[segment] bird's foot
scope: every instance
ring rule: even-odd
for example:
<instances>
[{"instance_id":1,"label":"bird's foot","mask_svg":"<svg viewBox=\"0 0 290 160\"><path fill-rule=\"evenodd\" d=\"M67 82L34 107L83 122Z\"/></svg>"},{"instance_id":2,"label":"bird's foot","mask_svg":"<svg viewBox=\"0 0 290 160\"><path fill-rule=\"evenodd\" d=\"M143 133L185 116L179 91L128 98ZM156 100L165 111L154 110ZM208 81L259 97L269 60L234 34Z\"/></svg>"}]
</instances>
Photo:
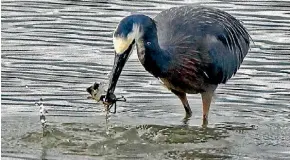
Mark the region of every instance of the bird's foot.
<instances>
[{"instance_id":1,"label":"bird's foot","mask_svg":"<svg viewBox=\"0 0 290 160\"><path fill-rule=\"evenodd\" d=\"M202 127L207 127L208 123L208 116L207 115L203 115L202 123Z\"/></svg>"},{"instance_id":2,"label":"bird's foot","mask_svg":"<svg viewBox=\"0 0 290 160\"><path fill-rule=\"evenodd\" d=\"M192 114L191 112L187 112L185 116L182 121L185 125L187 125L189 120L191 119L189 118L193 115Z\"/></svg>"}]
</instances>

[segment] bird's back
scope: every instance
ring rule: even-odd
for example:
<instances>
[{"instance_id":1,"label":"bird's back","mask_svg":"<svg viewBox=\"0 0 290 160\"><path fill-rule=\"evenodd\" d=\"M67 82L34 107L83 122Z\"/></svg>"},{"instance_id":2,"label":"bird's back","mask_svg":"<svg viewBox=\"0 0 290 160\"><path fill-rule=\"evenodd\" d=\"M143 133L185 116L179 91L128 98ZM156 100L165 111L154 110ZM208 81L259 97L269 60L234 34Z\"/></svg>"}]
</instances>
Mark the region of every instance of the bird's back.
<instances>
[{"instance_id":1,"label":"bird's back","mask_svg":"<svg viewBox=\"0 0 290 160\"><path fill-rule=\"evenodd\" d=\"M171 55L172 59L170 67L168 68L169 80L173 83L180 83L178 79L183 76L183 79L181 83L194 81L202 83L208 83L215 84L224 83L236 72L249 50L249 35L239 21L227 13L219 10L202 7L185 6L183 7L178 7L163 11L154 18L157 26L158 41L161 48Z\"/></svg>"}]
</instances>

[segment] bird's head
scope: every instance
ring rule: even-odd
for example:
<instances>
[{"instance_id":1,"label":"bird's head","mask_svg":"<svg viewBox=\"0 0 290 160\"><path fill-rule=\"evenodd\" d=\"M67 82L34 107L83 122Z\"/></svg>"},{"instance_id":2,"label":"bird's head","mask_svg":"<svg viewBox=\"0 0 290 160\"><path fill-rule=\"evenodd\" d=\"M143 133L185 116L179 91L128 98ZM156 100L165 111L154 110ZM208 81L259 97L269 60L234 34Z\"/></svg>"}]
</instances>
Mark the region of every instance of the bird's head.
<instances>
[{"instance_id":1,"label":"bird's head","mask_svg":"<svg viewBox=\"0 0 290 160\"><path fill-rule=\"evenodd\" d=\"M143 15L131 15L121 20L114 32L113 35L113 41L115 53L114 65L110 76L109 88L108 88L106 97L106 101L110 101L109 96L110 98L110 94L113 94L119 77L123 68L131 53L134 47L134 43L141 41L145 38L157 30L154 22L150 17ZM154 26L155 30L152 28Z\"/></svg>"}]
</instances>

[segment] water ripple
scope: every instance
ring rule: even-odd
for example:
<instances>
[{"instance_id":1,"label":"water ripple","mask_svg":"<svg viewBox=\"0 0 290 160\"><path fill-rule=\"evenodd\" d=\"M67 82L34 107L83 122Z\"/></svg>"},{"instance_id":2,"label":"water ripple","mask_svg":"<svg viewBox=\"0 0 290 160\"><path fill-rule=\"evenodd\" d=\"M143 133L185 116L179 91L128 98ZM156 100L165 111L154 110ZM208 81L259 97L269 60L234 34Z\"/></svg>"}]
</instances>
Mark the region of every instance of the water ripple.
<instances>
[{"instance_id":1,"label":"water ripple","mask_svg":"<svg viewBox=\"0 0 290 160\"><path fill-rule=\"evenodd\" d=\"M182 157L233 158L241 157L253 159L267 159L286 155L290 147L286 142L290 141L289 133L290 111L290 63L289 59L290 47L290 3L286 1L229 1L212 0L205 2L201 1L171 0L164 1L156 0L140 1L116 0L104 1L42 0L38 1L26 0L20 1L3 0L1 8L2 32L1 75L1 102L3 143L6 151L2 152L6 158L14 156L21 158L35 158L35 153L24 147L28 143L39 144L40 139L38 109L34 103L42 97L49 112L47 119L55 126L47 140L53 140L46 146L65 149L62 154L67 155L69 159L78 159L77 155L103 156L114 155L117 150L122 153L118 156L125 159L132 158L133 153L138 154L136 158L144 158L145 153L152 152L152 159ZM196 125L200 124L201 104L200 95L191 95L189 99L194 115L190 122L190 127L183 132L179 132L181 120L184 113L179 100L165 88L143 68L139 62L135 50L124 69L116 90L116 95L124 95L127 99L127 103L118 103L117 114L110 117L111 123L116 123L122 127L113 129L113 137L104 137L105 133L104 115L102 105L87 99L86 88L95 82L107 81L113 62L113 56L112 33L119 21L125 16L135 13L143 13L153 17L162 10L175 6L199 4L219 8L232 14L243 22L253 39L250 52L237 73L226 85L222 85L218 88L214 103L211 108L211 113L210 117L212 126L207 132L202 132ZM205 136L208 147L204 148L196 144L198 136ZM143 150L134 151L137 147L134 141L142 143ZM140 130L137 126L144 123L157 125L150 125ZM74 140L75 137L87 139L70 142L64 140ZM17 153L14 148L20 148L25 154ZM27 143L16 145L20 138ZM212 148L218 148L215 140L224 147L217 149ZM102 148L106 143L111 144L107 149ZM45 153L38 150L39 158ZM125 136L132 136L132 141L128 140ZM67 137L72 131L74 138ZM185 132L193 135L185 137ZM181 141L188 144L175 144ZM258 128L250 128L253 124ZM82 129L89 132L83 134ZM174 144L167 146L165 142ZM163 154L154 152L155 149ZM116 145L121 148L115 150ZM173 136L169 138L164 135Z\"/></svg>"}]
</instances>

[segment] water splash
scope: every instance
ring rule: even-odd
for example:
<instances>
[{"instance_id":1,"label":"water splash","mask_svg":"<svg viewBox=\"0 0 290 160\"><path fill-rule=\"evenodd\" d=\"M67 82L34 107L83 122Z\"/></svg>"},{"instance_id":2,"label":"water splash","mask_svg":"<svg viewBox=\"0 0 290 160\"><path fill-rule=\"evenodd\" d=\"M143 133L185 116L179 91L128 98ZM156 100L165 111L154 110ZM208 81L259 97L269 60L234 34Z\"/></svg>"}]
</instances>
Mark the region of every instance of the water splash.
<instances>
[{"instance_id":1,"label":"water splash","mask_svg":"<svg viewBox=\"0 0 290 160\"><path fill-rule=\"evenodd\" d=\"M39 101L34 104L37 106L39 106L40 120L43 130L45 129L47 125L47 121L45 116L46 112L47 114L48 112L43 103L43 99L41 97Z\"/></svg>"}]
</instances>

